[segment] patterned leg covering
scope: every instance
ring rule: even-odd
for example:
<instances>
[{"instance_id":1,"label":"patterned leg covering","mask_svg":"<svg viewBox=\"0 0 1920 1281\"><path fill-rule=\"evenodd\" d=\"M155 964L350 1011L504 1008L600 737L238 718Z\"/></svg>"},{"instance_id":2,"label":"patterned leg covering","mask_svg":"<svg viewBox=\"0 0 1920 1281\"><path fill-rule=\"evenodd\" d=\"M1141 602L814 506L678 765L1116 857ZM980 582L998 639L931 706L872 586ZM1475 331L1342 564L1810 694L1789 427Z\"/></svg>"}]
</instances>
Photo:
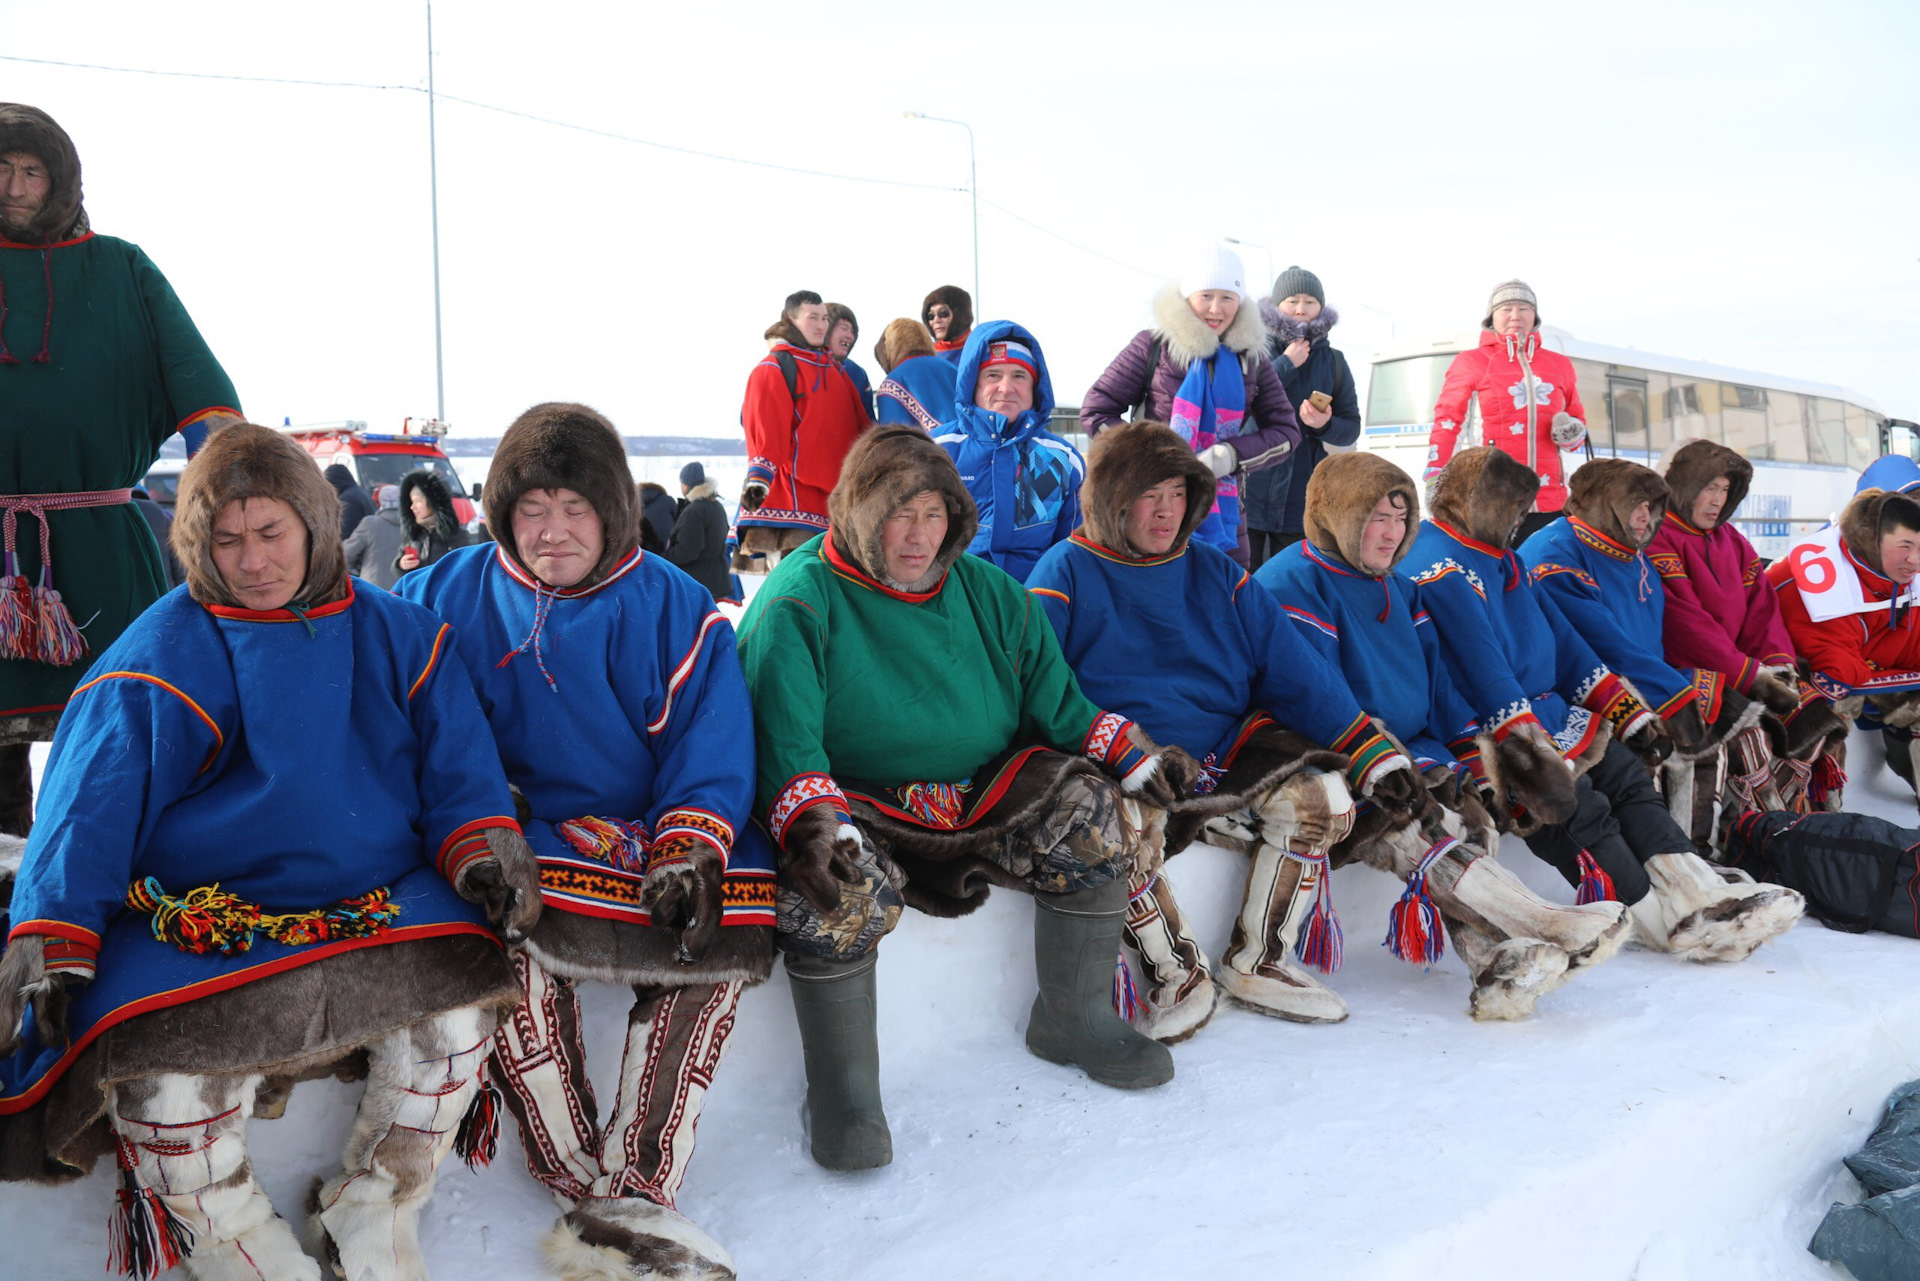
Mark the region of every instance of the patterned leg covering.
<instances>
[{"instance_id":1,"label":"patterned leg covering","mask_svg":"<svg viewBox=\"0 0 1920 1281\"><path fill-rule=\"evenodd\" d=\"M1725 750L1724 807L1713 834L1715 838L1745 813L1788 810L1789 804L1776 783L1775 762L1771 746L1761 729L1755 725L1729 739ZM1716 851L1723 847L1719 839L1706 840L1694 833L1694 841L1698 849Z\"/></svg>"},{"instance_id":2,"label":"patterned leg covering","mask_svg":"<svg viewBox=\"0 0 1920 1281\"><path fill-rule=\"evenodd\" d=\"M1140 955L1148 984L1135 1023L1141 1032L1165 1044L1177 1044L1190 1038L1210 1019L1215 1008L1216 994L1209 963L1191 932L1168 883L1162 873L1143 874L1137 870L1129 877L1129 898L1124 937Z\"/></svg>"},{"instance_id":3,"label":"patterned leg covering","mask_svg":"<svg viewBox=\"0 0 1920 1281\"><path fill-rule=\"evenodd\" d=\"M514 961L526 998L501 1024L493 1039L492 1077L503 1087L504 1102L517 1121L532 1176L566 1201L578 1201L600 1175L597 1105L586 1071L580 1006L572 981L550 975L524 952L515 952Z\"/></svg>"},{"instance_id":4,"label":"patterned leg covering","mask_svg":"<svg viewBox=\"0 0 1920 1281\"><path fill-rule=\"evenodd\" d=\"M1723 790L1728 783L1727 750L1725 745L1696 760L1673 758L1658 766L1656 784L1674 821L1701 848L1712 848ZM1732 792L1726 798L1728 805L1737 805Z\"/></svg>"},{"instance_id":5,"label":"patterned leg covering","mask_svg":"<svg viewBox=\"0 0 1920 1281\"><path fill-rule=\"evenodd\" d=\"M354 1281L427 1281L428 1273L418 1242L418 1220L434 1189L440 1167L480 1086L479 1074L491 1048L495 1017L491 1009L471 1008L445 1013L389 1036L369 1047L369 1077L344 1154L343 1172L320 1186L315 1227L335 1259L335 1272Z\"/></svg>"},{"instance_id":6,"label":"patterned leg covering","mask_svg":"<svg viewBox=\"0 0 1920 1281\"><path fill-rule=\"evenodd\" d=\"M1254 854L1242 905L1216 980L1230 996L1259 1012L1299 1022L1338 1022L1348 1015L1344 1000L1309 973L1293 954L1304 930L1310 926L1326 935L1323 943L1312 949L1330 972L1338 967L1338 928L1325 895L1329 851L1352 829L1353 805L1339 777L1313 770L1291 778L1257 812L1261 841ZM1311 841L1299 839L1303 830L1314 834Z\"/></svg>"},{"instance_id":7,"label":"patterned leg covering","mask_svg":"<svg viewBox=\"0 0 1920 1281\"><path fill-rule=\"evenodd\" d=\"M703 1102L730 1037L743 984L733 982L672 987L636 987L614 1111L608 1122L600 1155L602 1171L585 1198L558 1223L546 1242L547 1256L563 1277L732 1277L733 1264L725 1249L672 1208L694 1147L695 1130Z\"/></svg>"},{"instance_id":8,"label":"patterned leg covering","mask_svg":"<svg viewBox=\"0 0 1920 1281\"><path fill-rule=\"evenodd\" d=\"M195 1281L320 1281L320 1267L302 1252L291 1227L279 1217L256 1182L246 1153L244 1128L261 1078L169 1074L120 1083L114 1086L107 1113L122 1165L121 1211L127 1232L116 1222L113 1266L134 1276L149 1278L170 1267L177 1252L182 1273ZM169 1218L192 1234L190 1242L166 1229ZM170 1236L185 1249L176 1252L162 1240Z\"/></svg>"}]
</instances>

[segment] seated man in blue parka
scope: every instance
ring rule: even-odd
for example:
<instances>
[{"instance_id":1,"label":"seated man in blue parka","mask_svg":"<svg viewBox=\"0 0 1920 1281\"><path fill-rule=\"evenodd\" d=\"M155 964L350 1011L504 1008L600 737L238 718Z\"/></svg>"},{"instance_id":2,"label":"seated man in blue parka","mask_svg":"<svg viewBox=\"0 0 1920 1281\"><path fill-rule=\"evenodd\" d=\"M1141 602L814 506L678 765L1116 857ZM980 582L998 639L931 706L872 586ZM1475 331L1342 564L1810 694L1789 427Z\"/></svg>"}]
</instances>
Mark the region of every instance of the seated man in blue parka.
<instances>
[{"instance_id":1,"label":"seated man in blue parka","mask_svg":"<svg viewBox=\"0 0 1920 1281\"><path fill-rule=\"evenodd\" d=\"M310 1241L344 1276L390 1281L425 1277L416 1229L441 1161L461 1138L470 1161L491 1155L490 1096L479 1078L499 1013L518 1000L518 984L488 921L521 938L540 913L535 870L470 682L439 618L346 574L337 497L308 454L278 431L243 423L216 431L184 472L171 538L188 580L139 616L87 673L56 735L37 823L12 898L12 927L0 971L0 1095L0 1179L78 1178L102 1152L117 1151L122 1173L112 1251L116 1267L145 1278L179 1264L187 1277L318 1281L321 1274L253 1178L244 1130L263 1084L318 1073L364 1049L369 1078L339 1174L317 1188Z\"/></svg>"}]
</instances>

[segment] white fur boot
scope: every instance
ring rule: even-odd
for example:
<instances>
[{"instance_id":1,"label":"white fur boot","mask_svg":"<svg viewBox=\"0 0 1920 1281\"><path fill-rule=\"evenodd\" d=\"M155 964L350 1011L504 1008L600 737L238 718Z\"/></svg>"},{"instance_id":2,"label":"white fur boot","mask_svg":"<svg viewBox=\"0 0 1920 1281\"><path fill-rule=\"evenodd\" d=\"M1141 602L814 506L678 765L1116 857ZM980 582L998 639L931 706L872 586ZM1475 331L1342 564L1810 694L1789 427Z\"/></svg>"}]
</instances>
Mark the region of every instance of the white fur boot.
<instances>
[{"instance_id":1,"label":"white fur boot","mask_svg":"<svg viewBox=\"0 0 1920 1281\"><path fill-rule=\"evenodd\" d=\"M1533 938L1549 942L1567 953L1569 974L1601 963L1617 953L1632 933L1627 905L1609 900L1577 905L1555 904L1536 895L1494 856L1463 846L1435 865L1428 878L1438 904L1451 919L1480 920L1494 928L1481 931L1492 937Z\"/></svg>"},{"instance_id":2,"label":"white fur boot","mask_svg":"<svg viewBox=\"0 0 1920 1281\"><path fill-rule=\"evenodd\" d=\"M479 1069L491 1048L495 1018L491 1009L469 1008L444 1014L393 1034L369 1047L369 1078L345 1151L342 1173L324 1183L317 1192L317 1211L309 1221L310 1244L333 1261L334 1273L351 1281L427 1281L428 1271L418 1243L418 1221L435 1185L440 1165L453 1146L458 1129L480 1087Z\"/></svg>"},{"instance_id":3,"label":"white fur boot","mask_svg":"<svg viewBox=\"0 0 1920 1281\"><path fill-rule=\"evenodd\" d=\"M1672 952L1682 959L1701 962L1731 962L1745 959L1761 944L1792 927L1804 912L1804 899L1797 891L1770 884L1743 884L1726 880L1695 853L1656 854L1644 864L1653 889L1631 908L1638 939L1653 949Z\"/></svg>"},{"instance_id":4,"label":"white fur boot","mask_svg":"<svg viewBox=\"0 0 1920 1281\"><path fill-rule=\"evenodd\" d=\"M634 1281L637 1277L662 1281L735 1281L735 1265L726 1249L697 1226L673 1210L638 1197L612 1199L589 1196L557 1223L542 1244L547 1263L562 1281Z\"/></svg>"},{"instance_id":5,"label":"white fur boot","mask_svg":"<svg viewBox=\"0 0 1920 1281\"><path fill-rule=\"evenodd\" d=\"M1448 920L1448 934L1469 970L1474 984L1469 999L1469 1015L1477 1021L1517 1021L1531 1016L1540 997L1563 983L1569 968L1569 956L1563 949L1538 938L1518 937L1497 940L1458 918Z\"/></svg>"},{"instance_id":6,"label":"white fur boot","mask_svg":"<svg viewBox=\"0 0 1920 1281\"><path fill-rule=\"evenodd\" d=\"M124 1237L115 1229L114 1257L129 1272L150 1274L166 1270L178 1252L181 1272L192 1281L258 1281L263 1276L290 1281L320 1281L320 1267L302 1252L291 1227L278 1216L255 1180L245 1149L245 1128L261 1077L216 1077L169 1074L117 1084L109 1104L108 1120L116 1138L126 1187L136 1193ZM192 1234L190 1243L168 1230L168 1218ZM169 1237L186 1248L176 1252L161 1241Z\"/></svg>"},{"instance_id":7,"label":"white fur boot","mask_svg":"<svg viewBox=\"0 0 1920 1281\"><path fill-rule=\"evenodd\" d=\"M1164 874L1144 876L1137 872L1132 876L1124 936L1141 955L1147 983L1134 1024L1142 1033L1164 1044L1178 1044L1190 1038L1213 1017L1217 994L1207 959L1190 931Z\"/></svg>"}]
</instances>

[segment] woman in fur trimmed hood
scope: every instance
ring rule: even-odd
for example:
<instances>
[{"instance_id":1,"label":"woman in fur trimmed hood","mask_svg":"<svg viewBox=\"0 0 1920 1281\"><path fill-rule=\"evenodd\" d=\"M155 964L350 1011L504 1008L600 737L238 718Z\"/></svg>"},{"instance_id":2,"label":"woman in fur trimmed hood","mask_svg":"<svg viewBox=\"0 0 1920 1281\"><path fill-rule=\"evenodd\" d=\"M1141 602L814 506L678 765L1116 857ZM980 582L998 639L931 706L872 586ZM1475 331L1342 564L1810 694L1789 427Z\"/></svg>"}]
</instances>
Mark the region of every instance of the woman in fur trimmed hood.
<instances>
[{"instance_id":1,"label":"woman in fur trimmed hood","mask_svg":"<svg viewBox=\"0 0 1920 1281\"><path fill-rule=\"evenodd\" d=\"M1804 907L1798 895L1778 887L1728 884L1697 853L1656 792L1647 772L1673 750L1664 722L1599 657L1550 596L1532 581L1511 545L1539 490L1539 477L1498 447L1480 446L1457 453L1435 481L1430 519L1422 523L1409 556L1420 597L1438 629L1450 676L1478 717L1477 735L1456 744L1456 754L1478 770L1533 851L1563 875L1585 900L1612 898L1630 904L1640 941L1689 961L1737 961L1794 923Z\"/></svg>"},{"instance_id":2,"label":"woman in fur trimmed hood","mask_svg":"<svg viewBox=\"0 0 1920 1281\"><path fill-rule=\"evenodd\" d=\"M735 652L733 631L706 589L639 545L640 513L621 438L609 421L583 404L547 403L529 408L504 433L482 499L496 544L466 547L401 580L397 591L445 618L477 688L500 757L521 800L547 909L514 960L526 1005L495 1037L493 1062L537 1178L569 1208L545 1240L548 1261L569 1281L619 1274L733 1276L726 1249L673 1209L694 1147L694 1127L744 989L765 980L771 965L773 851L748 820L753 798L752 711ZM603 1129L593 1101L576 982L591 979L632 988L618 1097Z\"/></svg>"},{"instance_id":3,"label":"woman in fur trimmed hood","mask_svg":"<svg viewBox=\"0 0 1920 1281\"><path fill-rule=\"evenodd\" d=\"M1244 568L1250 564L1246 525L1239 498L1239 475L1286 462L1298 444L1300 432L1295 414L1266 351L1266 333L1256 308L1248 305L1244 270L1236 253L1218 245L1201 253L1179 280L1164 287L1153 301L1154 327L1136 333L1083 397L1081 424L1091 438L1129 416L1170 424L1205 462L1217 480L1214 513L1195 532L1201 539L1226 551Z\"/></svg>"},{"instance_id":4,"label":"woman in fur trimmed hood","mask_svg":"<svg viewBox=\"0 0 1920 1281\"><path fill-rule=\"evenodd\" d=\"M365 1049L370 1073L340 1173L316 1190L310 1236L346 1274L393 1281L426 1275L415 1234L440 1162L457 1143L474 1160L492 1151L480 1102L482 1064L497 1016L519 997L495 928L513 941L540 915L536 874L462 660L445 652L439 619L383 591L356 592L340 551L338 498L306 453L277 431L244 423L219 430L184 471L172 538L189 580L136 619L76 693L49 765L42 811L13 894L14 926L0 969L0 1122L0 1178L77 1178L106 1150L119 1153L125 1199L114 1257L134 1276L152 1276L179 1262L189 1277L319 1279L320 1272L261 1192L246 1161L246 1121L256 1102ZM126 741L161 745L151 753L119 750ZM355 812L350 835L339 822L346 800Z\"/></svg>"},{"instance_id":5,"label":"woman in fur trimmed hood","mask_svg":"<svg viewBox=\"0 0 1920 1281\"><path fill-rule=\"evenodd\" d=\"M1129 719L1100 709L1082 694L1033 598L1002 570L966 551L977 523L973 503L948 455L917 427L880 427L855 444L832 496L830 531L788 556L773 572L741 621L742 654L758 723L759 806L780 848L779 931L805 1051L812 1154L827 1169L885 1166L893 1151L879 1092L874 1000L877 947L907 904L941 916L969 913L996 884L1033 895L1039 992L1026 1035L1031 1052L1121 1089L1161 1085L1174 1073L1168 1052L1116 1019L1110 990L1136 843L1118 813L1122 794L1170 802L1190 788L1198 769L1180 748L1157 749Z\"/></svg>"},{"instance_id":6,"label":"woman in fur trimmed hood","mask_svg":"<svg viewBox=\"0 0 1920 1281\"><path fill-rule=\"evenodd\" d=\"M395 569L402 574L436 562L451 550L468 545L473 540L456 515L451 493L443 478L430 469L422 468L408 473L400 482L400 511L404 544L395 562Z\"/></svg>"},{"instance_id":7,"label":"woman in fur trimmed hood","mask_svg":"<svg viewBox=\"0 0 1920 1281\"><path fill-rule=\"evenodd\" d=\"M920 319L932 336L936 353L950 362L958 363L960 353L969 339L974 322L973 300L968 291L956 285L943 285L930 292L924 300Z\"/></svg>"}]
</instances>

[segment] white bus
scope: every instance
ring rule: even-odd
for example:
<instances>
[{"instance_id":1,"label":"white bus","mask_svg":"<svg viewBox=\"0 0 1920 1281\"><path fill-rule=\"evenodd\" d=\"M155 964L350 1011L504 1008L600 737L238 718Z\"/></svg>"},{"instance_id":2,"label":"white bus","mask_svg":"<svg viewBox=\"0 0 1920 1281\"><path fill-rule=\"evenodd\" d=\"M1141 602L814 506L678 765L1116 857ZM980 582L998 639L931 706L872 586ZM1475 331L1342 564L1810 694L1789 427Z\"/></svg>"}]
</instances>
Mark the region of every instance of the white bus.
<instances>
[{"instance_id":1,"label":"white bus","mask_svg":"<svg viewBox=\"0 0 1920 1281\"><path fill-rule=\"evenodd\" d=\"M1763 558L1783 556L1793 538L1829 521L1851 496L1859 471L1888 451L1914 456L1916 441L1911 425L1886 418L1870 399L1842 388L1582 342L1560 329L1542 326L1542 344L1572 360L1595 456L1619 456L1659 469L1674 444L1705 436L1738 451L1755 464L1754 484L1735 518ZM1417 480L1425 468L1432 417L1449 366L1458 353L1478 345L1479 330L1461 330L1427 338L1395 340L1373 355L1360 447L1388 456ZM1481 443L1477 403L1461 432L1460 447ZM1565 456L1569 465L1584 461L1584 452Z\"/></svg>"}]
</instances>

